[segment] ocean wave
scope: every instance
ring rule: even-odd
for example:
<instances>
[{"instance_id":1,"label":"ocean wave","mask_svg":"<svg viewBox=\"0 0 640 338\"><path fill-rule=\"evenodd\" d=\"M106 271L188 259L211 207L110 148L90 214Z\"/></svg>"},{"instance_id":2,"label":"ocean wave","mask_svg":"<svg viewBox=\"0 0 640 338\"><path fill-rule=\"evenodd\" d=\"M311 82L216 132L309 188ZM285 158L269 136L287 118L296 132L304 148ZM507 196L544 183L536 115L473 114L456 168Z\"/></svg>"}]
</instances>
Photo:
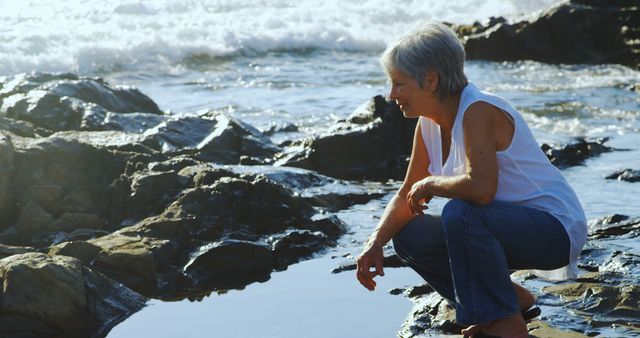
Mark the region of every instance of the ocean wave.
<instances>
[{"instance_id":1,"label":"ocean wave","mask_svg":"<svg viewBox=\"0 0 640 338\"><path fill-rule=\"evenodd\" d=\"M415 0L392 3L381 0L370 0L351 3L338 0L329 0L319 4L307 0L294 3L282 0L265 2L224 0L188 0L178 3L168 0L149 2L125 0L106 2L96 0L55 2L35 1L27 2L0 2L0 25L3 31L0 41L0 75L37 71L67 71L89 74L129 69L188 66L190 60L205 60L278 51L334 50L361 52L381 51L389 41L419 21L430 20L465 22L484 19L490 16L515 14L544 7L557 0L515 1L488 0L464 0L457 2L442 0L427 3Z\"/></svg>"}]
</instances>

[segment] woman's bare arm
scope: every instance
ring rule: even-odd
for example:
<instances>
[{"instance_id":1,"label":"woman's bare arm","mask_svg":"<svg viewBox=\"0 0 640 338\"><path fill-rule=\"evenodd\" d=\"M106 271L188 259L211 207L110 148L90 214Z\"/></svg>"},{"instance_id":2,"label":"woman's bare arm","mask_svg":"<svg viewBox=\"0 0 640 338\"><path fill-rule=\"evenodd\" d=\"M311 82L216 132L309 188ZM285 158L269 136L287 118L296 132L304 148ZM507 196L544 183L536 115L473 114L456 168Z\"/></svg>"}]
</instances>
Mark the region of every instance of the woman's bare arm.
<instances>
[{"instance_id":1,"label":"woman's bare arm","mask_svg":"<svg viewBox=\"0 0 640 338\"><path fill-rule=\"evenodd\" d=\"M415 130L411 158L403 184L387 205L379 223L376 229L370 236L366 243L362 253L358 258L357 263L358 267L357 272L357 277L361 284L371 291L375 288L375 283L372 278L378 275L383 276L383 256L382 247L394 237L400 230L407 223L415 216L410 210L406 202L406 195L415 183L428 176L429 159L425 147L420 128L420 123L418 123ZM375 266L375 272L370 271L371 266Z\"/></svg>"},{"instance_id":2,"label":"woman's bare arm","mask_svg":"<svg viewBox=\"0 0 640 338\"><path fill-rule=\"evenodd\" d=\"M497 130L496 125L499 118L507 118L496 108L481 101L470 106L464 117L463 124L466 153L466 174L448 177L442 176L433 176L427 177L415 183L407 196L407 202L411 211L416 214L420 212L420 200L425 196L436 196L461 199L480 204L486 204L492 201L496 194L498 182L497 143Z\"/></svg>"}]
</instances>

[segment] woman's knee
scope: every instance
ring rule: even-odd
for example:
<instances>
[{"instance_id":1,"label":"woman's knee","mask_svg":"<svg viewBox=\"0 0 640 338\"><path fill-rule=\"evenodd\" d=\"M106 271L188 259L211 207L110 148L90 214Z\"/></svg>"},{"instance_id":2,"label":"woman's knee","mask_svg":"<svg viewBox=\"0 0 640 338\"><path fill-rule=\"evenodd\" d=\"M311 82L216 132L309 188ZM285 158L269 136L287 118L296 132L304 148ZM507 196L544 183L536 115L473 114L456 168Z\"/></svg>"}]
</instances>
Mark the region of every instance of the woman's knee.
<instances>
[{"instance_id":1,"label":"woman's knee","mask_svg":"<svg viewBox=\"0 0 640 338\"><path fill-rule=\"evenodd\" d=\"M392 240L395 251L401 258L412 257L423 255L425 250L440 243L445 243L444 235L442 229L440 218L436 216L426 215L417 216L408 223L396 234Z\"/></svg>"},{"instance_id":2,"label":"woman's knee","mask_svg":"<svg viewBox=\"0 0 640 338\"><path fill-rule=\"evenodd\" d=\"M408 223L394 236L392 240L394 249L398 256L404 258L412 255L415 250L416 245L415 240L415 235L417 223L416 218L415 218Z\"/></svg>"},{"instance_id":3,"label":"woman's knee","mask_svg":"<svg viewBox=\"0 0 640 338\"><path fill-rule=\"evenodd\" d=\"M474 206L473 204L464 200L458 199L452 199L444 205L442 212L442 221L447 233L448 232L463 230L466 222L467 223L470 212Z\"/></svg>"}]
</instances>

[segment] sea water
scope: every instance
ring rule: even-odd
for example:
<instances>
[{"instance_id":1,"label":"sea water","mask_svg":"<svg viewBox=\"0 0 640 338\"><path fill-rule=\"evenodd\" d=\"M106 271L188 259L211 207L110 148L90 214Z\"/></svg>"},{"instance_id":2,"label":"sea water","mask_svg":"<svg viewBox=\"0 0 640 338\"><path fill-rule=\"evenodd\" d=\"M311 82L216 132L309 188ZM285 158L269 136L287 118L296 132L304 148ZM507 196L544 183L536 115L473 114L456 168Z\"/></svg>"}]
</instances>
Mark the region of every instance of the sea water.
<instances>
[{"instance_id":1,"label":"sea water","mask_svg":"<svg viewBox=\"0 0 640 338\"><path fill-rule=\"evenodd\" d=\"M297 124L299 131L273 134L274 142L320 134L375 95L387 94L389 87L377 59L388 43L420 21L433 20L461 23L486 20L492 16L506 16L510 21L530 18L554 4L555 0L433 0L294 1L202 0L109 1L87 0L51 1L40 0L0 0L0 77L26 72L67 72L104 78L114 85L137 86L169 113L213 110L226 112L262 130L289 124ZM420 283L418 276L405 269L389 269L377 292L370 293L359 286L351 272L333 275L328 272L334 267L352 259L384 209L388 197L338 213L351 230L336 249L272 275L272 280L194 302L165 303L157 301L114 328L108 337L214 337L393 337L412 305L404 297L387 295L387 289ZM638 216L640 185L603 179L614 171L626 168L640 169L640 94L629 89L640 82L640 72L618 65L549 65L531 61L509 62L468 61L465 69L471 81L510 100L523 114L540 142L567 144L575 137L610 138L607 144L621 150L587 160L585 164L562 171L576 191L589 218L617 213ZM432 208L436 213L443 202L435 199ZM399 182L389 182L389 190L396 188Z\"/></svg>"}]
</instances>

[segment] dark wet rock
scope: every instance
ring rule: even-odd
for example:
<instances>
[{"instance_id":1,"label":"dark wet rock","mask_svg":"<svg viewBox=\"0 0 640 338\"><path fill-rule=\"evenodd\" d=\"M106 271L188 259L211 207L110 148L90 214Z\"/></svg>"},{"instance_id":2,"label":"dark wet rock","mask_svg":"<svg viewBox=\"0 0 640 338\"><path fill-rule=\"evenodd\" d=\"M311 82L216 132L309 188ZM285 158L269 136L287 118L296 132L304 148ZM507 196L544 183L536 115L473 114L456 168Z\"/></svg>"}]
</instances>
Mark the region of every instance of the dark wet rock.
<instances>
[{"instance_id":1,"label":"dark wet rock","mask_svg":"<svg viewBox=\"0 0 640 338\"><path fill-rule=\"evenodd\" d=\"M270 274L274 267L274 261L271 249L267 246L245 241L233 240L224 240L207 246L201 249L191 261L185 265L184 271L195 283L191 288L198 289L223 289L241 288L250 283L256 281L263 282L269 279Z\"/></svg>"},{"instance_id":2,"label":"dark wet rock","mask_svg":"<svg viewBox=\"0 0 640 338\"><path fill-rule=\"evenodd\" d=\"M498 61L533 60L548 63L567 63L592 64L613 63L622 64L638 69L640 65L640 11L638 1L614 2L603 0L575 0L563 2L550 8L531 21L524 21L509 23L503 18L493 18L486 24L463 25L454 28L463 39L468 59L480 59Z\"/></svg>"},{"instance_id":3,"label":"dark wet rock","mask_svg":"<svg viewBox=\"0 0 640 338\"><path fill-rule=\"evenodd\" d=\"M126 203L127 212L125 217L130 217L137 216L142 214L146 216L160 214L175 198L186 186L188 182L186 178L179 176L177 172L173 171L160 172L152 171L144 171L135 173L131 179L130 195Z\"/></svg>"},{"instance_id":4,"label":"dark wet rock","mask_svg":"<svg viewBox=\"0 0 640 338\"><path fill-rule=\"evenodd\" d=\"M314 232L307 230L295 230L280 236L272 236L269 240L273 251L274 265L275 270L284 270L290 265L294 264L305 258L311 257L311 255L331 246L335 246L336 242L331 239L325 234L319 231Z\"/></svg>"},{"instance_id":5,"label":"dark wet rock","mask_svg":"<svg viewBox=\"0 0 640 338\"><path fill-rule=\"evenodd\" d=\"M36 251L36 249L31 247L13 246L2 244L0 244L0 259L3 258L17 254L22 254Z\"/></svg>"},{"instance_id":6,"label":"dark wet rock","mask_svg":"<svg viewBox=\"0 0 640 338\"><path fill-rule=\"evenodd\" d=\"M398 334L403 337L417 337L429 330L433 330L453 334L459 334L462 327L455 322L455 311L451 305L438 294L434 291L411 299L414 303L413 309L407 317Z\"/></svg>"},{"instance_id":7,"label":"dark wet rock","mask_svg":"<svg viewBox=\"0 0 640 338\"><path fill-rule=\"evenodd\" d=\"M401 261L397 255L394 254L389 256L385 256L383 261L383 265L385 268L389 268L406 267L406 265ZM339 273L347 271L352 271L356 270L357 266L356 264L346 264L338 267L332 270L332 273Z\"/></svg>"},{"instance_id":8,"label":"dark wet rock","mask_svg":"<svg viewBox=\"0 0 640 338\"><path fill-rule=\"evenodd\" d=\"M236 239L254 240L263 235L275 233L309 222L309 217L315 213L312 207L300 198L292 196L291 192L267 179L258 177L252 180L223 177L211 185L186 190L164 213L167 217L192 218L196 219L203 225L199 231L203 240L217 240L223 232L232 231Z\"/></svg>"},{"instance_id":9,"label":"dark wet rock","mask_svg":"<svg viewBox=\"0 0 640 338\"><path fill-rule=\"evenodd\" d=\"M616 324L633 328L640 329L640 286L634 283L628 284L610 284L602 281L598 273L590 273L588 280L597 281L600 283L589 282L571 283L554 286L550 286L543 288L543 292L559 296L561 296L567 307L571 308L579 315L585 317L589 320L589 324L595 327L601 327Z\"/></svg>"},{"instance_id":10,"label":"dark wet rock","mask_svg":"<svg viewBox=\"0 0 640 338\"><path fill-rule=\"evenodd\" d=\"M305 169L289 167L279 167L259 165L253 166L224 166L209 164L204 164L185 168L180 172L181 176L190 177L194 182L193 186L210 185L222 177L233 177L238 178L254 176L265 177L274 182L286 187L302 197L311 205L331 211L337 211L346 209L356 204L362 204L381 197L387 194L380 185L372 183L364 185L355 185L319 174Z\"/></svg>"},{"instance_id":11,"label":"dark wet rock","mask_svg":"<svg viewBox=\"0 0 640 338\"><path fill-rule=\"evenodd\" d=\"M0 260L0 274L4 285L0 301L2 305L0 325L4 336L91 336L96 332L106 332L124 318L144 307L145 300L141 296L117 283L83 266L81 262L71 257L61 256L50 257L41 253L28 253L11 256Z\"/></svg>"},{"instance_id":12,"label":"dark wet rock","mask_svg":"<svg viewBox=\"0 0 640 338\"><path fill-rule=\"evenodd\" d=\"M609 140L607 138L594 141L587 141L583 139L577 139L576 143L563 146L553 146L546 144L542 144L541 148L553 164L560 169L578 165L582 165L586 159L603 153L612 151L614 149L603 144Z\"/></svg>"},{"instance_id":13,"label":"dark wet rock","mask_svg":"<svg viewBox=\"0 0 640 338\"><path fill-rule=\"evenodd\" d=\"M202 161L224 164L239 164L241 156L247 156L255 158L264 163L269 161L280 150L267 137L254 128L222 113L208 112L200 115L192 114L174 117L145 132L143 143L152 148L173 155L181 155L188 154L195 159Z\"/></svg>"},{"instance_id":14,"label":"dark wet rock","mask_svg":"<svg viewBox=\"0 0 640 338\"><path fill-rule=\"evenodd\" d=\"M39 128L34 126L30 123L25 121L16 120L0 116L0 130L23 137L35 137L48 136L51 132L45 129Z\"/></svg>"},{"instance_id":15,"label":"dark wet rock","mask_svg":"<svg viewBox=\"0 0 640 338\"><path fill-rule=\"evenodd\" d=\"M49 249L48 254L50 256L61 255L66 256L73 257L81 261L85 265L90 265L93 260L103 248L85 241L79 241L70 241L59 244L54 246Z\"/></svg>"},{"instance_id":16,"label":"dark wet rock","mask_svg":"<svg viewBox=\"0 0 640 338\"><path fill-rule=\"evenodd\" d=\"M100 79L87 78L64 74L60 75L50 74L16 75L5 83L0 94L0 113L11 118L30 122L37 126L55 131L64 130L77 130L81 128L85 115L105 115L109 112L118 113L132 113L136 112L154 114L162 114L156 104L149 98L136 89L130 88L111 88L107 83Z\"/></svg>"},{"instance_id":17,"label":"dark wet rock","mask_svg":"<svg viewBox=\"0 0 640 338\"><path fill-rule=\"evenodd\" d=\"M607 238L624 235L631 237L635 237L640 236L640 217L619 220L614 218L612 221L606 223L602 222L590 222L589 225L590 231L588 236L592 239L598 239Z\"/></svg>"},{"instance_id":18,"label":"dark wet rock","mask_svg":"<svg viewBox=\"0 0 640 338\"><path fill-rule=\"evenodd\" d=\"M616 179L621 181L634 182L640 182L640 170L627 169L623 169L623 170L618 171L604 178L609 179Z\"/></svg>"},{"instance_id":19,"label":"dark wet rock","mask_svg":"<svg viewBox=\"0 0 640 338\"><path fill-rule=\"evenodd\" d=\"M401 180L404 176L408 163L407 159L410 154L413 140L413 135L417 119L405 119L395 102L387 102L383 96L377 96L361 107L348 119L339 123L336 128L327 135L323 135L291 147L288 151L281 155L278 164L313 170L325 175L338 178L359 180L363 179L383 181L389 179Z\"/></svg>"},{"instance_id":20,"label":"dark wet rock","mask_svg":"<svg viewBox=\"0 0 640 338\"><path fill-rule=\"evenodd\" d=\"M299 127L296 125L292 123L285 123L283 124L272 124L267 130L263 130L263 134L270 136L277 133L290 132L295 132L299 131Z\"/></svg>"},{"instance_id":21,"label":"dark wet rock","mask_svg":"<svg viewBox=\"0 0 640 338\"><path fill-rule=\"evenodd\" d=\"M162 258L174 255L176 251L176 244L168 240L128 236L116 233L88 241L88 243L101 248L100 252L92 259L91 267L143 295L152 296L158 293L157 274L162 268L164 262Z\"/></svg>"},{"instance_id":22,"label":"dark wet rock","mask_svg":"<svg viewBox=\"0 0 640 338\"><path fill-rule=\"evenodd\" d=\"M148 113L129 113L127 114L115 113L103 110L97 111L93 110L85 113L81 122L80 129L90 131L121 131L131 133L141 133L160 124L168 118L167 116Z\"/></svg>"},{"instance_id":23,"label":"dark wet rock","mask_svg":"<svg viewBox=\"0 0 640 338\"><path fill-rule=\"evenodd\" d=\"M48 138L36 139L14 138L15 173L11 178L10 189L12 198L5 202L14 209L4 213L5 221L9 224L16 223L20 232L24 239L41 232L62 230L71 231L79 227L85 228L92 227L104 228L106 222L104 220L110 211L111 183L123 173L127 158L120 157L104 148L98 148L78 141L70 137L57 136Z\"/></svg>"},{"instance_id":24,"label":"dark wet rock","mask_svg":"<svg viewBox=\"0 0 640 338\"><path fill-rule=\"evenodd\" d=\"M9 210L11 202L10 192L11 182L15 172L15 163L14 146L10 139L2 133L0 133L0 222L6 224L9 220L4 217Z\"/></svg>"},{"instance_id":25,"label":"dark wet rock","mask_svg":"<svg viewBox=\"0 0 640 338\"><path fill-rule=\"evenodd\" d=\"M173 171L178 172L187 167L199 165L201 162L188 157L182 156L177 156L179 157L170 158L164 161L159 162L155 162L149 163L148 168L150 171L165 172Z\"/></svg>"}]
</instances>

